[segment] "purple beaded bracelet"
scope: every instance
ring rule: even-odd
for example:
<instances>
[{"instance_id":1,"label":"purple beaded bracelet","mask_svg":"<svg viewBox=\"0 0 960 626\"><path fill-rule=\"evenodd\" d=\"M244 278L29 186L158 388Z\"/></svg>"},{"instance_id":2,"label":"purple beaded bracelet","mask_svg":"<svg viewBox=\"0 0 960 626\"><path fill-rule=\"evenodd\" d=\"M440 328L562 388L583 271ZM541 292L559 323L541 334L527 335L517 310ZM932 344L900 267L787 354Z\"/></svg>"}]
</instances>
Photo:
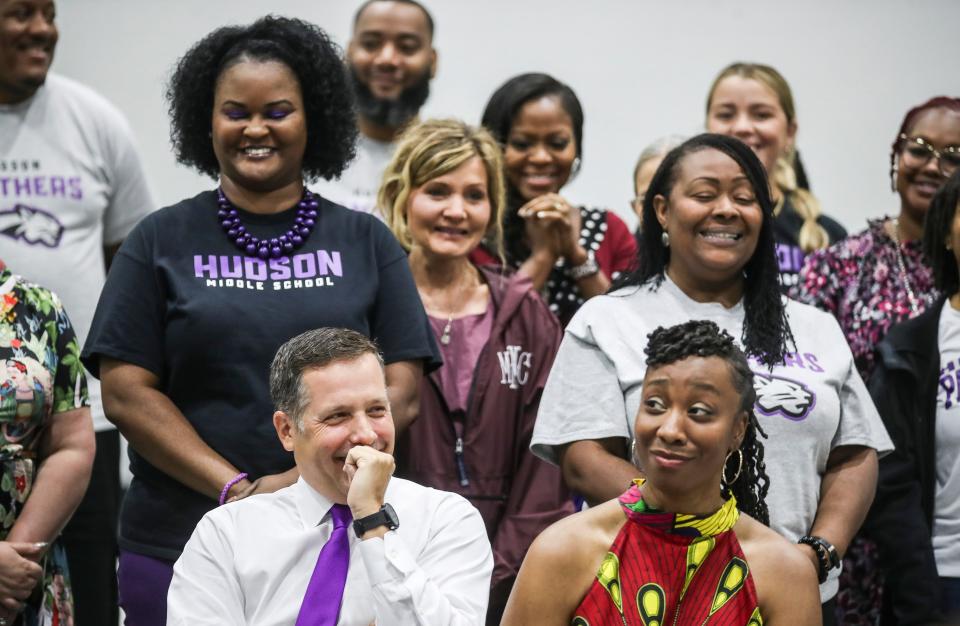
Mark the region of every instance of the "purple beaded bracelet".
<instances>
[{"instance_id":1,"label":"purple beaded bracelet","mask_svg":"<svg viewBox=\"0 0 960 626\"><path fill-rule=\"evenodd\" d=\"M230 489L235 485L248 477L248 474L244 472L241 472L225 484L221 492L219 500L219 505L224 505L228 494Z\"/></svg>"}]
</instances>

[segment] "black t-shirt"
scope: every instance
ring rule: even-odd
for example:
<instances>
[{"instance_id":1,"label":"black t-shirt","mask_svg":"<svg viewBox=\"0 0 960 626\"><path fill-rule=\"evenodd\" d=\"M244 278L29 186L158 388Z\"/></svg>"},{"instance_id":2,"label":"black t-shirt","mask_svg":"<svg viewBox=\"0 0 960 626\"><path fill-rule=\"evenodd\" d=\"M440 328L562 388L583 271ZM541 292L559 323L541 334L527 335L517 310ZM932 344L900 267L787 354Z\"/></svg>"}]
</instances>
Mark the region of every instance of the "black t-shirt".
<instances>
[{"instance_id":1,"label":"black t-shirt","mask_svg":"<svg viewBox=\"0 0 960 626\"><path fill-rule=\"evenodd\" d=\"M774 221L774 231L782 292L786 293L788 289L797 284L806 254L799 245L799 235L803 225L803 219L797 212L792 203L790 195L784 197L784 205ZM831 218L821 214L817 220L819 225L824 228L828 236L830 245L845 238L847 233L843 226Z\"/></svg>"},{"instance_id":2,"label":"black t-shirt","mask_svg":"<svg viewBox=\"0 0 960 626\"><path fill-rule=\"evenodd\" d=\"M151 214L129 235L112 264L83 353L83 363L98 377L100 355L141 366L160 377L160 389L172 400L206 443L252 479L293 468L293 456L282 448L272 423L273 408L268 389L268 368L278 347L293 336L310 329L327 326L351 328L376 339L386 363L411 360L439 363L439 354L408 266L406 255L388 229L375 218L320 199L318 222L303 247L288 257L267 262L243 256L223 232L218 222L215 192L209 191ZM203 514L217 503L162 473L131 447L129 456L134 477L121 513L121 547L135 552L175 560ZM240 211L242 222L256 236L278 236L293 224L296 208L267 216Z\"/></svg>"}]
</instances>

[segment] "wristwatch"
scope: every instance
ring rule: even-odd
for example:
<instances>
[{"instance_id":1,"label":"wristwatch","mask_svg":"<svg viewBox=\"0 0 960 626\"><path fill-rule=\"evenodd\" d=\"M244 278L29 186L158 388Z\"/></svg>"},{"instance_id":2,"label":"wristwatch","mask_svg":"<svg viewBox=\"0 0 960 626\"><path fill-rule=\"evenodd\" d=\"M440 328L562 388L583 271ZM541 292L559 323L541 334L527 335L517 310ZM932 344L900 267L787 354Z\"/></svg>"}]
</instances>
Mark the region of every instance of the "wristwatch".
<instances>
[{"instance_id":1,"label":"wristwatch","mask_svg":"<svg viewBox=\"0 0 960 626\"><path fill-rule=\"evenodd\" d=\"M570 268L569 273L574 280L578 280L596 275L600 270L599 265L598 265L592 252L588 252L586 260L581 264Z\"/></svg>"},{"instance_id":2,"label":"wristwatch","mask_svg":"<svg viewBox=\"0 0 960 626\"><path fill-rule=\"evenodd\" d=\"M836 549L831 543L819 536L811 536L807 535L800 538L797 543L810 545L817 554L819 563L818 574L819 583L821 584L825 582L828 576L829 571L840 567L841 561L838 553Z\"/></svg>"},{"instance_id":3,"label":"wristwatch","mask_svg":"<svg viewBox=\"0 0 960 626\"><path fill-rule=\"evenodd\" d=\"M368 531L385 525L389 530L394 530L399 527L399 519L394 509L389 503L385 503L378 512L368 516L353 521L353 528L357 537L360 538Z\"/></svg>"}]
</instances>

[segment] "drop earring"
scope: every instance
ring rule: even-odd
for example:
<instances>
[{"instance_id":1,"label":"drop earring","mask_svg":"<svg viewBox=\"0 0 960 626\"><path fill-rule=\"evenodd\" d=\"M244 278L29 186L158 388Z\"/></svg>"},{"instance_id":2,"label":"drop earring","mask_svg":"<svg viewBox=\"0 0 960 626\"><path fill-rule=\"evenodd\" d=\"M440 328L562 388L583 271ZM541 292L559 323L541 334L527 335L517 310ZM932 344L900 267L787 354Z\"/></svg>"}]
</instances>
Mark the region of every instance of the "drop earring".
<instances>
[{"instance_id":1,"label":"drop earring","mask_svg":"<svg viewBox=\"0 0 960 626\"><path fill-rule=\"evenodd\" d=\"M661 242L664 248L669 248L670 244L670 240L668 232L664 230L661 235Z\"/></svg>"},{"instance_id":2,"label":"drop earring","mask_svg":"<svg viewBox=\"0 0 960 626\"><path fill-rule=\"evenodd\" d=\"M571 176L576 176L579 172L581 168L582 163L581 158L578 156L573 159L571 170Z\"/></svg>"}]
</instances>

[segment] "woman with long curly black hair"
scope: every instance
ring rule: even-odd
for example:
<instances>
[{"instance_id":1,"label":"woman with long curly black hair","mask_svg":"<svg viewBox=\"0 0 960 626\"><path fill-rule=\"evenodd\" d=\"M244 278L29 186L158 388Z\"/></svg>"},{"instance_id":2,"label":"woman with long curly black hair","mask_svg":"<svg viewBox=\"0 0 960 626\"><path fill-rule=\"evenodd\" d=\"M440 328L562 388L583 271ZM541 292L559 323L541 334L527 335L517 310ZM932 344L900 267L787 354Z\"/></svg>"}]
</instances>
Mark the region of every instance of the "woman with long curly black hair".
<instances>
[{"instance_id":1,"label":"woman with long curly black hair","mask_svg":"<svg viewBox=\"0 0 960 626\"><path fill-rule=\"evenodd\" d=\"M872 498L877 469L877 450L889 450L889 439L853 363L851 353L835 320L830 315L780 296L769 190L764 167L750 148L735 138L707 133L691 139L669 153L657 171L645 198L643 239L637 270L621 280L610 294L587 301L568 326L545 389L532 441L535 453L560 464L569 486L593 502L606 501L621 492L636 470L627 458L647 367L643 359L644 337L654 328L697 319L710 320L739 339L754 368L757 391L756 411L764 430L769 434L770 526L792 541L804 540L801 549L829 580L822 593L828 601L836 590L834 562L861 523Z\"/></svg>"},{"instance_id":2,"label":"woman with long curly black hair","mask_svg":"<svg viewBox=\"0 0 960 626\"><path fill-rule=\"evenodd\" d=\"M700 624L708 621L729 624L819 624L820 609L814 571L809 562L788 541L767 528L767 486L762 431L753 410L756 397L754 378L746 357L730 336L711 321L691 321L667 328L658 328L647 336L642 398L634 429L633 457L646 476L633 482L621 496L552 525L534 542L523 564L502 624ZM550 573L564 571L562 578Z\"/></svg>"},{"instance_id":3,"label":"woman with long curly black hair","mask_svg":"<svg viewBox=\"0 0 960 626\"><path fill-rule=\"evenodd\" d=\"M202 514L224 501L277 490L298 480L293 461L275 436L266 372L275 350L288 338L309 329L327 326L350 328L375 338L383 352L393 415L400 430L415 416L418 385L424 361L437 358L432 336L402 249L385 226L373 217L345 209L310 192L305 182L338 175L352 155L356 133L350 90L338 49L318 27L299 20L268 16L248 26L219 28L194 45L178 63L168 89L174 149L180 161L218 180L219 187L159 211L144 220L129 237L113 263L84 352L84 362L102 381L106 414L130 441L133 481L126 496L121 520L120 599L128 624L163 624L171 568Z\"/></svg>"}]
</instances>

